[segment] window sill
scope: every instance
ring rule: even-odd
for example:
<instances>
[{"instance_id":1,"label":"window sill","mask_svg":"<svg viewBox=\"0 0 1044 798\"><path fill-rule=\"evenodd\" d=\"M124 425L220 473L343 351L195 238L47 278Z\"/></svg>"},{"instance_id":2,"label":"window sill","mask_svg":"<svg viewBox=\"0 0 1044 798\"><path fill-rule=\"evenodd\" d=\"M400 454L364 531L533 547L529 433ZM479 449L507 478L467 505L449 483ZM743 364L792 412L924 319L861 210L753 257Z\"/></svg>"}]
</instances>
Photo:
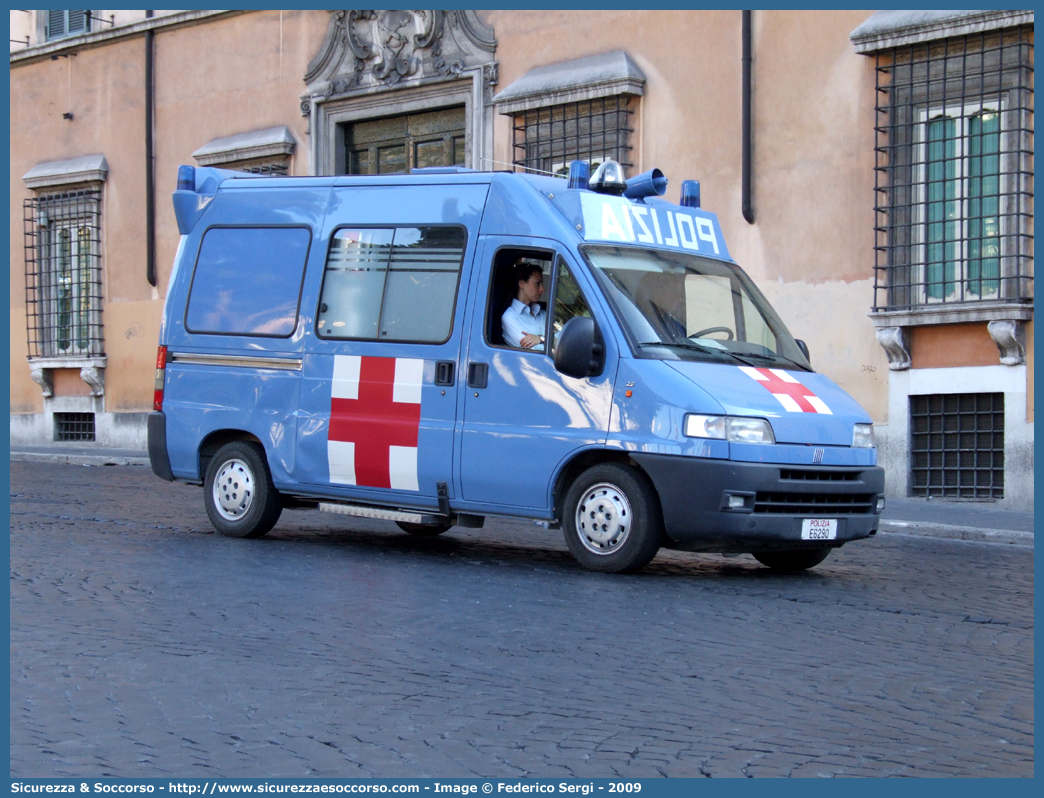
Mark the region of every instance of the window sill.
<instances>
[{"instance_id":1,"label":"window sill","mask_svg":"<svg viewBox=\"0 0 1044 798\"><path fill-rule=\"evenodd\" d=\"M1033 302L982 302L939 305L892 311L878 311L868 314L876 328L881 328L923 326L928 325L985 322L1000 320L1028 321L1033 319Z\"/></svg>"},{"instance_id":2,"label":"window sill","mask_svg":"<svg viewBox=\"0 0 1044 798\"><path fill-rule=\"evenodd\" d=\"M81 369L86 367L97 368L105 368L107 361L106 356L74 356L46 357L28 358L31 367L52 369L67 368L77 368Z\"/></svg>"}]
</instances>

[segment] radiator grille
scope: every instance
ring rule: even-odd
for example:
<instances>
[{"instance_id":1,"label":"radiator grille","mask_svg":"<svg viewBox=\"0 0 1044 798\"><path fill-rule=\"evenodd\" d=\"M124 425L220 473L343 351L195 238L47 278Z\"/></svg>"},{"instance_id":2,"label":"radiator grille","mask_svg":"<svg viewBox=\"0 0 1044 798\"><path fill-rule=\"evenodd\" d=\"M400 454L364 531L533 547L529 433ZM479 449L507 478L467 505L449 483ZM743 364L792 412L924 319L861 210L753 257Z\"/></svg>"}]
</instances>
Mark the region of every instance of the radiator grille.
<instances>
[{"instance_id":1,"label":"radiator grille","mask_svg":"<svg viewBox=\"0 0 1044 798\"><path fill-rule=\"evenodd\" d=\"M780 474L780 480L823 481L831 482L844 481L854 481L858 480L860 476L860 472L852 471L826 471L795 469L781 469Z\"/></svg>"},{"instance_id":2,"label":"radiator grille","mask_svg":"<svg viewBox=\"0 0 1044 798\"><path fill-rule=\"evenodd\" d=\"M869 514L874 511L876 503L876 494L803 493L789 492L761 491L756 493L754 513L824 516L859 514Z\"/></svg>"}]
</instances>

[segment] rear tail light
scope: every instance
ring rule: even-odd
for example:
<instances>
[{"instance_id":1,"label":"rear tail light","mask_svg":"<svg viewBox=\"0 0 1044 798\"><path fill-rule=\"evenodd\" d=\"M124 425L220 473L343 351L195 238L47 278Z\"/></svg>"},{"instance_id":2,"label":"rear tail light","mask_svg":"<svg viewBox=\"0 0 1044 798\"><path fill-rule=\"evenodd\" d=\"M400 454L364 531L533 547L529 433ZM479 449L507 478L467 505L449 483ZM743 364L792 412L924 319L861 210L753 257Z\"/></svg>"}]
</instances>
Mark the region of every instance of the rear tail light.
<instances>
[{"instance_id":1,"label":"rear tail light","mask_svg":"<svg viewBox=\"0 0 1044 798\"><path fill-rule=\"evenodd\" d=\"M167 346L158 346L154 391L154 411L162 411L163 407L164 382L167 357Z\"/></svg>"}]
</instances>

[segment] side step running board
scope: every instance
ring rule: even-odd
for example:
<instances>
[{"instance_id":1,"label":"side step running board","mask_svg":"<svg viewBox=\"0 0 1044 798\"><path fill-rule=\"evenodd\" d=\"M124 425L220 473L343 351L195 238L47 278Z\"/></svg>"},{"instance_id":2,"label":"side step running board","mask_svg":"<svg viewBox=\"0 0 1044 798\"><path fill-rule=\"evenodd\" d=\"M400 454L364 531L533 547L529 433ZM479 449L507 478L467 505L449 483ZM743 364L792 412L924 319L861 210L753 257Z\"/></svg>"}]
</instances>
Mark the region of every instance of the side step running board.
<instances>
[{"instance_id":1,"label":"side step running board","mask_svg":"<svg viewBox=\"0 0 1044 798\"><path fill-rule=\"evenodd\" d=\"M321 502L317 508L321 511L358 517L424 524L437 524L444 523L449 519L442 515L403 511L358 505Z\"/></svg>"}]
</instances>

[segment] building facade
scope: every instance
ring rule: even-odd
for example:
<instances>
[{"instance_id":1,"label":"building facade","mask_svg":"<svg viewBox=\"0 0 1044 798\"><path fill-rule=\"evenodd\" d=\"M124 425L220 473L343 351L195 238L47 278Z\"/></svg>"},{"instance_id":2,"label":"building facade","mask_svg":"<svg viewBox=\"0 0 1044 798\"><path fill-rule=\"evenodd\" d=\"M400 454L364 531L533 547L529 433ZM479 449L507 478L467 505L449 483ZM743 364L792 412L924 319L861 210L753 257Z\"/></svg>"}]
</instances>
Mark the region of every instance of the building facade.
<instances>
[{"instance_id":1,"label":"building facade","mask_svg":"<svg viewBox=\"0 0 1044 798\"><path fill-rule=\"evenodd\" d=\"M68 440L143 448L163 299L179 238L170 201L179 164L212 165L267 174L383 174L436 165L562 172L572 159L618 160L631 175L659 166L669 177L668 198L676 200L682 179L700 179L705 206L718 214L734 257L759 284L795 335L809 343L813 364L857 398L873 416L890 495L997 501L1002 506L1029 508L1033 505L1033 12L547 11L272 11L11 11L11 436L14 443Z\"/></svg>"}]
</instances>

